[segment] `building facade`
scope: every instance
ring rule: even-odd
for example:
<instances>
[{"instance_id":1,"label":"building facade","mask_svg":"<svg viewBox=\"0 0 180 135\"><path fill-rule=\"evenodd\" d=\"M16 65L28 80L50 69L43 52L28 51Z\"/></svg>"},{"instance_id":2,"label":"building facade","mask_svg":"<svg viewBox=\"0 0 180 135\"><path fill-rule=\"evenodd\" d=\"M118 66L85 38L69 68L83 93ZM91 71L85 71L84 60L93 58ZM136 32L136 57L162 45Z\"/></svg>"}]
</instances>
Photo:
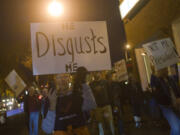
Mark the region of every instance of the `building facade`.
<instances>
[{"instance_id":1,"label":"building facade","mask_svg":"<svg viewBox=\"0 0 180 135\"><path fill-rule=\"evenodd\" d=\"M125 28L127 40L127 43L131 45L132 46L131 53L132 60L133 66L133 71L138 77L139 75L142 85L143 89L145 90L150 80L150 75L152 71L151 72L149 61L147 57L148 56L143 55L142 45L145 43L167 37L169 37L174 41L173 31L172 30L172 26L173 22L177 20L180 16L180 0L149 0L145 6L138 12L136 14L133 18L128 19L124 19ZM144 0L139 0L142 1Z\"/></svg>"}]
</instances>

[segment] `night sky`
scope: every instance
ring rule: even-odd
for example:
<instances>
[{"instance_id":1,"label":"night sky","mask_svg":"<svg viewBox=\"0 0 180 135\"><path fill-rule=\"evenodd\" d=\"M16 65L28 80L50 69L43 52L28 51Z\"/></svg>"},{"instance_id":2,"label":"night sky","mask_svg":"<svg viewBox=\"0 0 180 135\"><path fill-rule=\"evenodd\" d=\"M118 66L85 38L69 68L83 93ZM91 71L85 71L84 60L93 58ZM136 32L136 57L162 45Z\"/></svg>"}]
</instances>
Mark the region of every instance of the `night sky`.
<instances>
[{"instance_id":1,"label":"night sky","mask_svg":"<svg viewBox=\"0 0 180 135\"><path fill-rule=\"evenodd\" d=\"M50 0L1 0L0 9L0 55L1 53L0 61L0 75L10 71L13 67L13 66L17 64L16 59L21 59L27 55L31 55L30 29L30 22L56 22L61 20L80 21L102 21L106 20L108 27L109 39L111 52L112 62L114 62L123 57L122 48L126 41L124 30L122 26L122 22L120 18L118 6L116 7L117 1L111 0L89 0L88 2L84 0L66 0L65 5L68 12L66 12L66 16L56 19L49 16L47 12L47 5Z\"/></svg>"}]
</instances>

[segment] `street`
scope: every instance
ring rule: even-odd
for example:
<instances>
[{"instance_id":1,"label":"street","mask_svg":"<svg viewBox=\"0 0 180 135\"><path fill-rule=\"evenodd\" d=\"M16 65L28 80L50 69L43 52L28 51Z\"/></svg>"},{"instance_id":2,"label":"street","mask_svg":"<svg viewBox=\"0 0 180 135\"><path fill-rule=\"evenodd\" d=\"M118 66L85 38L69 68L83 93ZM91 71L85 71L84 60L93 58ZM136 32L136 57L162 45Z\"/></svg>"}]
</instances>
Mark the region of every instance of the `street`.
<instances>
[{"instance_id":1,"label":"street","mask_svg":"<svg viewBox=\"0 0 180 135\"><path fill-rule=\"evenodd\" d=\"M0 131L1 135L28 135L28 130L26 125L25 124L24 115L22 114L21 114L8 118L8 121L6 125L0 127ZM131 122L126 122L125 125L125 130L126 135L169 135L169 129L167 128L155 128L151 126L147 126L147 123L145 122L143 127L139 129L134 128L133 123ZM39 135L43 135L42 131L40 129L39 134Z\"/></svg>"}]
</instances>

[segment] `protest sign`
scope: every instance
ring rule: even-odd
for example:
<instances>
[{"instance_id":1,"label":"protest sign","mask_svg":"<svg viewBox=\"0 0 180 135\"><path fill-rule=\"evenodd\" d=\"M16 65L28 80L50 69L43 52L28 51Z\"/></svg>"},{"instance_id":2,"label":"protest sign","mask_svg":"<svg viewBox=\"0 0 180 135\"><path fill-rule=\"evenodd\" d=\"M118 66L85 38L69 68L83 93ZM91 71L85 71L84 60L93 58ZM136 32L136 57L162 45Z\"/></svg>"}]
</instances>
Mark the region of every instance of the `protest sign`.
<instances>
[{"instance_id":1,"label":"protest sign","mask_svg":"<svg viewBox=\"0 0 180 135\"><path fill-rule=\"evenodd\" d=\"M6 82L9 86L16 94L17 97L22 91L23 91L26 86L25 82L21 79L21 77L17 74L15 70L13 70L13 71L9 73L7 77L5 79Z\"/></svg>"},{"instance_id":2,"label":"protest sign","mask_svg":"<svg viewBox=\"0 0 180 135\"><path fill-rule=\"evenodd\" d=\"M78 67L82 66L86 67L89 71L110 70L111 68L111 64L109 48L108 37L107 31L106 22L102 21L97 21L93 22L71 22L49 23L31 23L31 33L32 49L33 71L33 75L53 74L62 73L68 73L76 71Z\"/></svg>"},{"instance_id":3,"label":"protest sign","mask_svg":"<svg viewBox=\"0 0 180 135\"><path fill-rule=\"evenodd\" d=\"M179 18L172 23L172 27L174 38L175 43L177 50L177 51L180 56L180 18Z\"/></svg>"},{"instance_id":4,"label":"protest sign","mask_svg":"<svg viewBox=\"0 0 180 135\"><path fill-rule=\"evenodd\" d=\"M170 38L165 38L167 39L164 39L148 43L143 45L143 47L157 70L164 68L177 63L179 62L179 57L176 51L173 43Z\"/></svg>"},{"instance_id":5,"label":"protest sign","mask_svg":"<svg viewBox=\"0 0 180 135\"><path fill-rule=\"evenodd\" d=\"M125 60L123 59L115 63L114 69L116 73L115 77L116 75L115 79L116 77L116 80L120 82L123 81L127 80L128 78L128 74Z\"/></svg>"}]
</instances>

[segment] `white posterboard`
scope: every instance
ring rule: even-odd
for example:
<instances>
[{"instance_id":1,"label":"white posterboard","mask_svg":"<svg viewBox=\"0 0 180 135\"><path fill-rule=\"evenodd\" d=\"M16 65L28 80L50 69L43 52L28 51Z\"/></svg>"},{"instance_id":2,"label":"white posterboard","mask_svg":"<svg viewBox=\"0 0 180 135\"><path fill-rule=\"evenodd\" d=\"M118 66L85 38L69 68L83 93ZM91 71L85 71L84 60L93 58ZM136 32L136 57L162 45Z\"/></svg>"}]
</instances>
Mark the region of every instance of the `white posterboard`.
<instances>
[{"instance_id":1,"label":"white posterboard","mask_svg":"<svg viewBox=\"0 0 180 135\"><path fill-rule=\"evenodd\" d=\"M167 39L164 39L148 43L143 45L143 47L157 70L162 69L171 65L175 64L179 62L179 58L174 45L170 38L165 38Z\"/></svg>"},{"instance_id":2,"label":"white posterboard","mask_svg":"<svg viewBox=\"0 0 180 135\"><path fill-rule=\"evenodd\" d=\"M17 74L15 70L13 70L13 71L9 73L7 77L5 79L6 82L9 86L16 94L17 97L22 91L23 91L26 86L25 82L21 79L21 77Z\"/></svg>"},{"instance_id":3,"label":"white posterboard","mask_svg":"<svg viewBox=\"0 0 180 135\"><path fill-rule=\"evenodd\" d=\"M120 82L123 81L128 80L128 74L125 60L123 59L115 63L114 68L116 69L114 69L116 73L116 80Z\"/></svg>"},{"instance_id":4,"label":"white posterboard","mask_svg":"<svg viewBox=\"0 0 180 135\"><path fill-rule=\"evenodd\" d=\"M179 18L175 20L174 20L172 24L172 28L174 37L175 44L177 49L178 54L180 55L180 18ZM180 79L180 63L178 63L178 73Z\"/></svg>"},{"instance_id":5,"label":"white posterboard","mask_svg":"<svg viewBox=\"0 0 180 135\"><path fill-rule=\"evenodd\" d=\"M175 43L177 50L177 51L180 56L180 18L179 18L172 23L172 27L174 38Z\"/></svg>"},{"instance_id":6,"label":"white posterboard","mask_svg":"<svg viewBox=\"0 0 180 135\"><path fill-rule=\"evenodd\" d=\"M51 74L66 73L75 72L78 67L83 66L87 68L89 72L90 71L111 70L111 63L109 47L107 30L106 21L95 21L93 22L71 22L49 23L31 23L31 36L33 68L33 74L36 75Z\"/></svg>"}]
</instances>

